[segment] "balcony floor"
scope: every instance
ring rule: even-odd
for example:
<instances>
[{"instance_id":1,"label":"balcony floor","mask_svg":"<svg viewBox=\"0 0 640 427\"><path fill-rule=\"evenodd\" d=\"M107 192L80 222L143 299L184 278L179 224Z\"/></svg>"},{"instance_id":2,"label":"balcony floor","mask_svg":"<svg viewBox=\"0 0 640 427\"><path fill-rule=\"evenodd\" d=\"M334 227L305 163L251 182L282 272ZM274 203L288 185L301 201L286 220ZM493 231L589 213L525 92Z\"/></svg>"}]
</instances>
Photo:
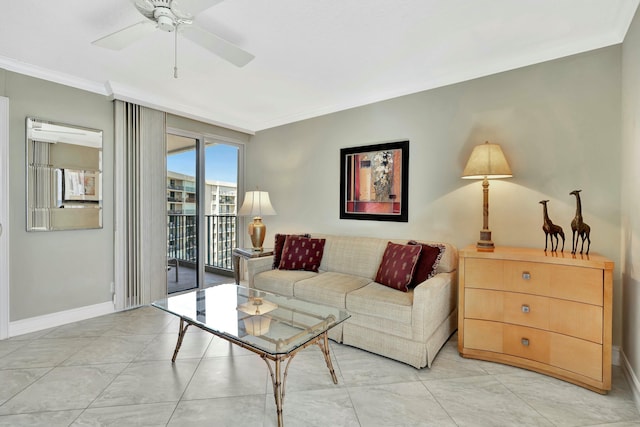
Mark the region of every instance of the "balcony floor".
<instances>
[{"instance_id":1,"label":"balcony floor","mask_svg":"<svg viewBox=\"0 0 640 427\"><path fill-rule=\"evenodd\" d=\"M176 281L176 266L169 266L167 272L167 285L169 294L196 288L196 274L195 269L184 265L180 265L178 271L178 276ZM230 283L234 282L234 278L231 272L229 276L209 272L205 272L205 277L204 284L205 288L224 283Z\"/></svg>"}]
</instances>

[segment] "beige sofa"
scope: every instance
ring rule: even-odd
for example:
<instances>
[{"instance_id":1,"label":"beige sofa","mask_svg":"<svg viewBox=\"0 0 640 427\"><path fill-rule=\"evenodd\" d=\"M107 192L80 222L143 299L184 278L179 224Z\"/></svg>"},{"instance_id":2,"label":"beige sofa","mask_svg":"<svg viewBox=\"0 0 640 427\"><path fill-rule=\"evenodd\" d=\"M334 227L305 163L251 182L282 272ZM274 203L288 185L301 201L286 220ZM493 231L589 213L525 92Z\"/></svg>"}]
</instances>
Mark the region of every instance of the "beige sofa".
<instances>
[{"instance_id":1,"label":"beige sofa","mask_svg":"<svg viewBox=\"0 0 640 427\"><path fill-rule=\"evenodd\" d=\"M329 335L331 339L403 362L418 368L430 366L437 353L457 327L457 282L456 273L458 253L455 247L446 243L436 242L446 247L437 269L437 274L405 293L374 282L376 274L388 242L407 244L407 240L313 234L311 238L322 238L326 240L319 272L283 270L272 269L273 257L254 258L249 260L247 270L249 286L259 289L345 309L352 315L347 321L331 330Z\"/></svg>"}]
</instances>

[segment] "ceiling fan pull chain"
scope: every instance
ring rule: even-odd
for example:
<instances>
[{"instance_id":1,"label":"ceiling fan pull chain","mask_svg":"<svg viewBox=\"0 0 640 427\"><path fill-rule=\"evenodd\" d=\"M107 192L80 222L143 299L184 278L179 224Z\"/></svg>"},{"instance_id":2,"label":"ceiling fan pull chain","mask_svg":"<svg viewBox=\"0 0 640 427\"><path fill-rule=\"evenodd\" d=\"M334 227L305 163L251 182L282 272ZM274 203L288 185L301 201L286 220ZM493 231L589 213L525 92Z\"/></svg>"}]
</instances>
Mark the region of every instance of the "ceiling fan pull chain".
<instances>
[{"instance_id":1,"label":"ceiling fan pull chain","mask_svg":"<svg viewBox=\"0 0 640 427\"><path fill-rule=\"evenodd\" d=\"M175 36L175 44L174 42L175 50L174 55L175 59L174 70L174 78L177 79L178 77L178 25L176 25L174 30Z\"/></svg>"}]
</instances>

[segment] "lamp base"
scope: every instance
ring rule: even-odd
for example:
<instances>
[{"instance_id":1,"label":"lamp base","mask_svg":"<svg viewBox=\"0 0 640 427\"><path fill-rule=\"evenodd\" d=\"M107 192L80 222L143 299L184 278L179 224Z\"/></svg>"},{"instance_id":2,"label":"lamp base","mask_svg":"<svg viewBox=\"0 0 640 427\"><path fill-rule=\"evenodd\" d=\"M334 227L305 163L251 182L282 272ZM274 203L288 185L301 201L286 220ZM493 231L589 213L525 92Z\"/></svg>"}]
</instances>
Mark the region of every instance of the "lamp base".
<instances>
[{"instance_id":1,"label":"lamp base","mask_svg":"<svg viewBox=\"0 0 640 427\"><path fill-rule=\"evenodd\" d=\"M480 240L477 242L476 247L478 251L489 252L493 252L495 248L494 244L491 239L491 231L486 229L480 231Z\"/></svg>"},{"instance_id":2,"label":"lamp base","mask_svg":"<svg viewBox=\"0 0 640 427\"><path fill-rule=\"evenodd\" d=\"M266 234L266 226L262 221L262 217L254 217L253 222L249 224L248 228L248 232L250 236L254 252L263 252L263 244Z\"/></svg>"}]
</instances>

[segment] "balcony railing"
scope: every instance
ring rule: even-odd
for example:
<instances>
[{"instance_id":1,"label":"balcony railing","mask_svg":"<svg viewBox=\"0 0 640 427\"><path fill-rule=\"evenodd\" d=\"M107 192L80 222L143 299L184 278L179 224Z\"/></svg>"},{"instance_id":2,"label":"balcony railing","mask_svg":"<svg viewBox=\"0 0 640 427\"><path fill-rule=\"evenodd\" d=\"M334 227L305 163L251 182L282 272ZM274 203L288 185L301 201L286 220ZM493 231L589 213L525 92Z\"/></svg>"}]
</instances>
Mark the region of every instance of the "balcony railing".
<instances>
[{"instance_id":1,"label":"balcony railing","mask_svg":"<svg viewBox=\"0 0 640 427\"><path fill-rule=\"evenodd\" d=\"M205 267L211 267L228 271L233 271L232 256L232 250L235 245L237 224L237 217L233 215L205 215L205 234L204 241L200 246L204 251ZM180 215L168 214L168 257L184 262L193 263L197 261L197 223L195 215Z\"/></svg>"}]
</instances>

